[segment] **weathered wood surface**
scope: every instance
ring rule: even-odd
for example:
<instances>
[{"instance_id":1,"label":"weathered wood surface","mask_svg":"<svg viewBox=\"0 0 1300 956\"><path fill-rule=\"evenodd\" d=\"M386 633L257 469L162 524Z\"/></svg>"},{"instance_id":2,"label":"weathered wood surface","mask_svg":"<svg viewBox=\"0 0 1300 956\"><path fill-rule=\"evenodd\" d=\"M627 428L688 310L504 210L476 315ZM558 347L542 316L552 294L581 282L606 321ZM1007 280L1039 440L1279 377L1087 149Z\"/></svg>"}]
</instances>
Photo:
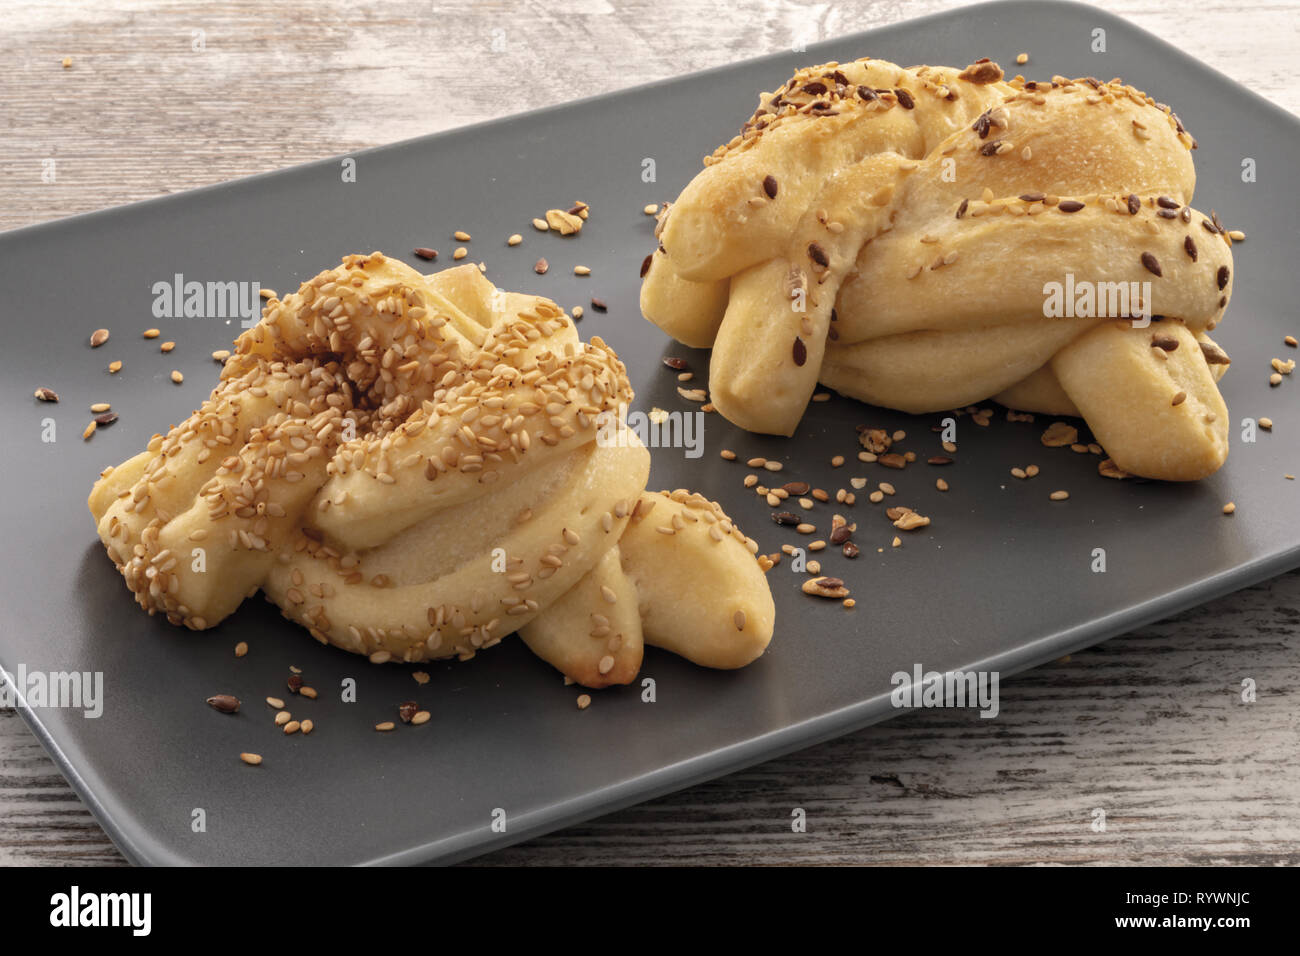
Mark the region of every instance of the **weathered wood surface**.
<instances>
[{"instance_id":1,"label":"weathered wood surface","mask_svg":"<svg viewBox=\"0 0 1300 956\"><path fill-rule=\"evenodd\" d=\"M1004 683L1000 719L982 722L973 712L932 711L909 716L484 858L480 863L833 863L1300 862L1300 762L1293 760L1300 720L1300 576L1297 571ZM523 3L343 2L266 3L254 0L69 0L38 4L1 0L6 17L0 45L0 228L9 228L193 187L704 68L788 47L795 37L825 37L945 9L940 0L861 0L803 5L769 0L709 3L707 26L695 0L553 0ZM1300 85L1293 79L1300 2L1173 4L1109 0L1099 4L1153 31L1293 112L1300 112ZM0 863L112 863L122 859L13 711L0 711ZM1258 682L1258 701L1242 703L1239 684L1247 676ZM808 814L808 833L791 833L791 810ZM42 182L42 161L57 160L57 182ZM1105 833L1090 828L1096 807L1107 811Z\"/></svg>"}]
</instances>

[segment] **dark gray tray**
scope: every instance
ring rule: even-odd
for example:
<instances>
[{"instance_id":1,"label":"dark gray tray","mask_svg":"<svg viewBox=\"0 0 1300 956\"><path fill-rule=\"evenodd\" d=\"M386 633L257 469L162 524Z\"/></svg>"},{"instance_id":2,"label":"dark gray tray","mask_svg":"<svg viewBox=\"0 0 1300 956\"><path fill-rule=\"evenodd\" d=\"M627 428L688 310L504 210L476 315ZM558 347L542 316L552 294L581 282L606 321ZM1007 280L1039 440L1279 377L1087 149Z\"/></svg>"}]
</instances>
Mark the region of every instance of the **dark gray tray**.
<instances>
[{"instance_id":1,"label":"dark gray tray","mask_svg":"<svg viewBox=\"0 0 1300 956\"><path fill-rule=\"evenodd\" d=\"M1280 340L1300 327L1289 292L1300 212L1289 178L1300 143L1297 120L1151 35L1089 6L1010 2L961 10L703 74L357 154L357 183L342 184L338 159L0 235L6 341L0 353L4 399L3 626L0 665L104 673L106 710L96 721L69 710L22 708L24 717L124 853L135 862L240 864L452 861L460 859L764 760L891 716L889 674L914 666L1019 671L1300 564L1296 487L1296 380L1268 388L1269 357L1293 355ZM1120 75L1175 107L1199 141L1197 209L1214 209L1250 237L1236 252L1236 294L1218 338L1235 360L1222 386L1234 419L1271 415L1277 426L1253 445L1234 440L1227 467L1208 481L1182 486L1100 480L1094 457L1040 447L1038 424L961 425L959 464L897 473L855 463L855 423L905 428L922 458L937 446L930 422L838 400L813 406L793 441L747 435L709 415L704 458L690 462L670 448L655 453L652 487L688 486L716 497L768 552L791 539L769 521L769 509L740 486L745 468L719 460L720 448L787 461L787 474L833 490L855 475L890 479L935 525L890 550L891 526L865 499L856 507L862 558L825 557L826 572L844 575L859 600L853 612L803 596L787 563L771 573L779 617L770 653L747 670L719 674L650 650L642 673L657 681L657 703L643 703L636 687L601 693L584 713L556 673L513 640L465 664L429 666L432 683L418 688L406 667L379 667L316 643L258 598L213 632L195 636L147 617L134 605L95 537L84 501L95 475L195 408L216 380L209 352L228 343L238 328L215 319L154 320L151 285L179 273L196 280L257 280L284 293L347 253L438 246L449 265L452 229L472 231L471 254L500 286L545 294L569 306L603 296L609 313L588 312L580 331L607 337L628 363L641 407L686 408L660 358L682 354L702 374L708 356L678 347L638 315L638 266L654 242L643 204L672 197L769 90L803 63L874 55L900 62L962 65L986 55L1010 66L1021 49L1033 54L1026 75ZM301 666L322 699L292 701L296 715L316 719L312 737L283 738L260 701L283 688L288 665ZM577 240L535 234L530 218L578 198L591 203L594 215ZM432 724L384 735L370 729L409 697L433 712ZM122 420L83 444L88 403L111 400ZM246 713L226 718L202 703L215 691L241 695ZM170 357L139 337L152 324L180 344ZM1008 467L1035 461L1044 473L1029 483L1009 478ZM31 391L43 383L61 392L59 406L37 405ZM335 691L346 676L357 679L360 700L344 705ZM1259 184L1240 182L1242 157L1258 161ZM1093 27L1107 30L1108 53L1088 52ZM58 442L41 443L39 421L57 419ZM1090 572L1091 550L1106 548L1108 573ZM101 325L114 336L93 352L85 341ZM641 182L644 157L657 161L658 184ZM238 763L244 749L266 755L260 769ZM191 832L193 809L205 809L207 832ZM491 830L495 808L506 810L506 833ZM531 271L539 254L553 263L548 276ZM507 250L503 239L518 230L526 244ZM938 473L953 483L946 496L932 487ZM1069 489L1069 502L1049 502L1051 488ZM241 638L253 648L241 661L231 651ZM833 472L828 459L839 452L851 463ZM172 367L186 373L181 388L166 379ZM112 358L126 363L117 377L104 372ZM590 279L571 275L576 263L592 266Z\"/></svg>"}]
</instances>

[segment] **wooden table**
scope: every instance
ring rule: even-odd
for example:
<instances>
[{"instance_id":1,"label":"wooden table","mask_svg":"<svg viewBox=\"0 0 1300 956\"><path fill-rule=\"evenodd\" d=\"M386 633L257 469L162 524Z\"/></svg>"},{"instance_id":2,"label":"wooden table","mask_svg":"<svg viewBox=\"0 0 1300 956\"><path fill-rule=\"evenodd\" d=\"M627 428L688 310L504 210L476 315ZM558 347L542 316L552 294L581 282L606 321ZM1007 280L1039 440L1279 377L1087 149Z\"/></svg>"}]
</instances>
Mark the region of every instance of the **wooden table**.
<instances>
[{"instance_id":1,"label":"wooden table","mask_svg":"<svg viewBox=\"0 0 1300 956\"><path fill-rule=\"evenodd\" d=\"M1298 863L1300 851L1300 573L1295 571L1005 683L999 720L982 722L972 710L919 713L482 858L482 864L598 863ZM215 182L789 48L793 39L850 32L949 7L938 1L843 0L821 4L714 2L703 25L696 0L535 0L525 3L208 0L68 0L39 4L1 0L8 9L0 41L0 228L9 228ZM1300 0L1255 5L1209 0L1196 5L1109 0L1099 4L1160 35L1293 112L1300 112L1300 86L1292 79L1300 22ZM114 863L122 858L12 710L0 711L0 863ZM794 835L788 821L796 806L808 812L808 832ZM1257 702L1242 703L1239 687L1247 676L1259 685ZM56 159L57 182L42 182L43 160ZM1091 829L1095 808L1106 810L1106 832Z\"/></svg>"}]
</instances>

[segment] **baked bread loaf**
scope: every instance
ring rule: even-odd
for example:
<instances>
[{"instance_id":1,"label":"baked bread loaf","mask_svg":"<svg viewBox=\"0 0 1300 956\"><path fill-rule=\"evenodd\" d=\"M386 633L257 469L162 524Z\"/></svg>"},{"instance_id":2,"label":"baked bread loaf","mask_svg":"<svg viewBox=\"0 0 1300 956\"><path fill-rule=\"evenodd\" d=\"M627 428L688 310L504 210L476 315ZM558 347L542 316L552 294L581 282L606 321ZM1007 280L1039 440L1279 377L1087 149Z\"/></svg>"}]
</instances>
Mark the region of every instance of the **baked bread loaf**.
<instances>
[{"instance_id":1,"label":"baked bread loaf","mask_svg":"<svg viewBox=\"0 0 1300 956\"><path fill-rule=\"evenodd\" d=\"M1227 456L1227 415L1216 384L1226 368L1227 356L1208 338L1232 295L1231 241L1217 219L1192 210L1194 141L1167 107L1117 80L1004 81L1001 67L985 59L962 70L865 60L805 68L761 102L739 135L705 160L705 167L660 216L658 248L646 263L640 303L645 316L688 346L713 348L709 391L719 413L748 430L790 436L818 382L864 401L915 413L957 408L989 398L1023 410L1082 416L1120 469L1152 478L1189 481L1213 473Z\"/></svg>"},{"instance_id":2,"label":"baked bread loaf","mask_svg":"<svg viewBox=\"0 0 1300 956\"><path fill-rule=\"evenodd\" d=\"M497 291L474 265L425 276L397 260L376 254L349 257L282 300L268 301L261 321L239 338L208 401L186 421L151 440L146 451L103 473L88 499L102 541L141 606L196 631L214 627L258 589L317 639L383 662L469 657L518 630L535 653L590 688L631 681L640 668L643 643L662 645L704 666L740 668L762 654L773 632L774 604L752 542L714 504L690 492L646 493L650 454L623 418L632 394L622 362L598 337L584 344L561 309L546 299Z\"/></svg>"}]
</instances>

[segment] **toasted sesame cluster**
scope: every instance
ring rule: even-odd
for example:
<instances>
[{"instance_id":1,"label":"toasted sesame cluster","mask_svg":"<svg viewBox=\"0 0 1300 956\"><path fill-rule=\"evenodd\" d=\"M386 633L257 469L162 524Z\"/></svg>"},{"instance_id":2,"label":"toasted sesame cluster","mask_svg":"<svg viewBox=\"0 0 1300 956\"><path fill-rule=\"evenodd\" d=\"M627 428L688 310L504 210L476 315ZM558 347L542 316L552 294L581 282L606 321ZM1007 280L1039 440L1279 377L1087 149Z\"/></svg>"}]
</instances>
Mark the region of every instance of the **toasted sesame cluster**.
<instances>
[{"instance_id":1,"label":"toasted sesame cluster","mask_svg":"<svg viewBox=\"0 0 1300 956\"><path fill-rule=\"evenodd\" d=\"M633 396L623 364L599 338L583 344L565 313L548 300L497 291L473 265L424 276L398 261L378 254L349 257L285 298L268 300L261 322L240 336L209 399L184 422L151 440L145 452L103 473L89 500L104 544L142 608L197 631L217 625L258 589L316 638L382 662L470 656L518 630L539 632L537 652L589 687L632 680L639 668L643 638L653 641L670 613L643 628L641 612L669 545L624 534L660 501L644 494L649 455L622 417ZM704 520L713 534L674 549L675 562L703 581L711 564L732 570L742 586L729 600L755 622L746 632L726 613L723 647L683 651L713 666L742 666L762 651L771 635L771 598L753 555L757 550L716 507L681 493L669 500L668 527ZM591 609L571 594L591 578L601 603L612 593L625 609L618 626L597 643L568 619ZM631 575L648 582L641 591L629 583Z\"/></svg>"},{"instance_id":2,"label":"toasted sesame cluster","mask_svg":"<svg viewBox=\"0 0 1300 956\"><path fill-rule=\"evenodd\" d=\"M865 401L914 413L955 409L990 398L1019 409L1085 417L1121 468L1148 477L1186 480L1212 473L1227 455L1226 412L1216 384L1226 365L1209 357L1223 352L1209 339L1231 296L1233 230L1192 208L1194 140L1170 108L1117 79L1006 80L998 64L982 59L965 68L911 67L867 59L807 67L761 101L736 137L705 158L705 168L658 217L658 248L642 263L642 311L687 346L711 347L710 396L719 413L751 431L792 435L818 382ZM1092 297L1057 315L1045 300L1051 286L1077 288ZM1161 336L1193 342L1179 354L1152 344L1151 321L1169 326ZM1164 412L1179 389L1189 396L1175 417ZM1109 333L1119 321L1128 335Z\"/></svg>"}]
</instances>

